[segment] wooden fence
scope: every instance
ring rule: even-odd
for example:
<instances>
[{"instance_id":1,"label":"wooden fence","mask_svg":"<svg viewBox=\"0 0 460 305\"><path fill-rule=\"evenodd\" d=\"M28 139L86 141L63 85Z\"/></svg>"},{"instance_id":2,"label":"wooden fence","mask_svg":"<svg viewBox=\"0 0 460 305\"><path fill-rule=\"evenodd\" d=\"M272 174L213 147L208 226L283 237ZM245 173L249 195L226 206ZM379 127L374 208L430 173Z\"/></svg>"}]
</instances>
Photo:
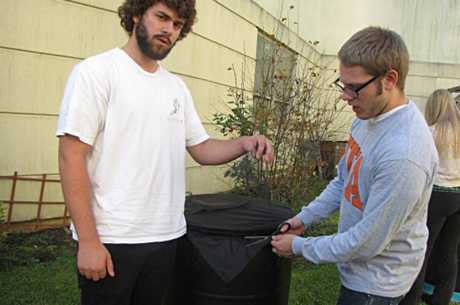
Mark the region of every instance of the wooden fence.
<instances>
[{"instance_id":1,"label":"wooden fence","mask_svg":"<svg viewBox=\"0 0 460 305\"><path fill-rule=\"evenodd\" d=\"M47 228L67 226L69 224L70 218L64 201L50 201L44 200L45 190L48 184L60 183L59 174L53 174L18 175L15 171L12 176L0 176L0 181L11 181L11 187L8 198L0 198L0 202L6 205L6 212L4 212L4 219L2 224L0 224L0 231L22 230L29 231L34 231ZM40 191L37 200L17 200L17 193L18 185L24 182L35 183L39 184ZM36 210L35 218L17 221L13 217L15 208L23 205L35 206ZM49 205L59 205L63 206L63 212L62 216L54 217L47 217L43 215L43 207Z\"/></svg>"}]
</instances>

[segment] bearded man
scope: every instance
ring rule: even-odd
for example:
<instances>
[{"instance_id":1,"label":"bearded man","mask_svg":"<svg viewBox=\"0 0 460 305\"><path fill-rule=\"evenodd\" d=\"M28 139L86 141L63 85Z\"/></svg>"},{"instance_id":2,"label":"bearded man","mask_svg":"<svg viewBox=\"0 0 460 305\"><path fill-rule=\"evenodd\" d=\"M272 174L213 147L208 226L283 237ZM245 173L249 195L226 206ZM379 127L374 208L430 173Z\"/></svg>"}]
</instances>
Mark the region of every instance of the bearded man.
<instances>
[{"instance_id":1,"label":"bearded man","mask_svg":"<svg viewBox=\"0 0 460 305\"><path fill-rule=\"evenodd\" d=\"M199 163L204 165L221 164L235 159L248 152L271 163L273 156L271 143L262 135L248 136L232 140L210 139L196 113L190 92L184 82L159 64L169 53L177 42L187 36L195 20L195 0L126 0L118 10L122 26L130 36L126 45L89 58L78 64L71 73L63 97L57 132L59 139L59 164L64 195L72 220L73 238L78 242L77 263L82 305L105 304L129 305L160 304L173 269L178 240L187 232L184 215L186 151Z\"/></svg>"}]
</instances>

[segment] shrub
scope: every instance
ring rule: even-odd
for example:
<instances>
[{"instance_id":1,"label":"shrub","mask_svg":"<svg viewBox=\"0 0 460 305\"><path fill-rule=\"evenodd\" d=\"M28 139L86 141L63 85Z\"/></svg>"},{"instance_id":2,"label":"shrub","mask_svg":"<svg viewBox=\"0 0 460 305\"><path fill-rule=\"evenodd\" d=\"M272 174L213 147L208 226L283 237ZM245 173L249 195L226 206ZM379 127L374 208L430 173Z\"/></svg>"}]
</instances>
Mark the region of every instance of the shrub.
<instances>
[{"instance_id":1,"label":"shrub","mask_svg":"<svg viewBox=\"0 0 460 305\"><path fill-rule=\"evenodd\" d=\"M337 130L343 128L334 122L346 104L340 101L336 92L331 85L335 76L328 66L315 63L314 58L306 58L299 55L282 56L284 45L279 43L273 45L272 49L258 58L256 65L256 85L251 88L251 84L247 84L244 78L247 73L243 62L241 76L237 73L234 66L228 69L234 72L235 86L229 90L229 112L214 114L213 121L224 136L235 137L256 134L264 134L271 140L275 151L274 162L268 166L248 155L231 164L225 175L233 179L236 192L247 195L266 198L276 201L285 202L294 207L311 195L313 186L325 180L324 168L329 164L321 157L320 147L323 142L334 138Z\"/></svg>"}]
</instances>

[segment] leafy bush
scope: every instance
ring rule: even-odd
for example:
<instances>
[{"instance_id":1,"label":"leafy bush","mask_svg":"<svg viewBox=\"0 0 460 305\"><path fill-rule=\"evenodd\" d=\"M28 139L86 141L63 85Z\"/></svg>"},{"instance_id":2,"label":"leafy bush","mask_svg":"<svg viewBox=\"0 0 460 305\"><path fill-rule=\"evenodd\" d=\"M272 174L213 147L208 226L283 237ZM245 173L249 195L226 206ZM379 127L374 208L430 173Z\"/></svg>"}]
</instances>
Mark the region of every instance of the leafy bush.
<instances>
[{"instance_id":1,"label":"leafy bush","mask_svg":"<svg viewBox=\"0 0 460 305\"><path fill-rule=\"evenodd\" d=\"M330 88L333 81L330 69L326 66L314 62L314 58L306 58L299 55L280 56L286 47L279 43L256 61L256 84L253 89L244 79L246 72L244 62L240 78L234 67L228 69L234 72L235 86L229 90L229 112L214 114L213 121L224 136L237 137L255 134L264 134L271 140L275 151L275 160L269 167L248 154L232 164L225 175L233 179L236 193L265 198L295 206L310 196L312 186L327 178L323 171L328 165L321 155L321 144L331 139L342 126L335 124L335 120L346 104L339 101L338 94Z\"/></svg>"}]
</instances>

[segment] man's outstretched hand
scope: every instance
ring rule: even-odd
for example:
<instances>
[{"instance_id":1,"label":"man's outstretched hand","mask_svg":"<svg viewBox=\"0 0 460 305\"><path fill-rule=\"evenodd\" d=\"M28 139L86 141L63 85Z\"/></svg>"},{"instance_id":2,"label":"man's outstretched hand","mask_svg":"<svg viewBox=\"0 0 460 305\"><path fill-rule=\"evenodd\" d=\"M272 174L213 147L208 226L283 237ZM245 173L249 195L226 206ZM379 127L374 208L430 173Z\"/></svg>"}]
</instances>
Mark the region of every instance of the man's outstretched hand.
<instances>
[{"instance_id":1,"label":"man's outstretched hand","mask_svg":"<svg viewBox=\"0 0 460 305\"><path fill-rule=\"evenodd\" d=\"M257 159L261 159L267 164L271 164L274 158L274 153L273 148L271 143L265 136L261 135L255 135L251 136L242 137L241 139L243 143L243 147L246 152L250 153Z\"/></svg>"}]
</instances>

